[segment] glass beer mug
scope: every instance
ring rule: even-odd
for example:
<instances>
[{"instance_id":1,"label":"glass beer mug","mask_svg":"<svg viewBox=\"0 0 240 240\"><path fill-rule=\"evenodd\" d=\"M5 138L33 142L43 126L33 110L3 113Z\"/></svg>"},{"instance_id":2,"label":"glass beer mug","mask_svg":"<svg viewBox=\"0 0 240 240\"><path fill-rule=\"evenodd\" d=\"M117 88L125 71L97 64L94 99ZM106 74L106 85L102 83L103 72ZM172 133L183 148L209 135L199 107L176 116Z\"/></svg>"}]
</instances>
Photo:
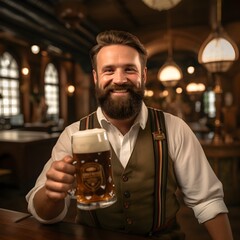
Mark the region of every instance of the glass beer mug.
<instances>
[{"instance_id":1,"label":"glass beer mug","mask_svg":"<svg viewBox=\"0 0 240 240\"><path fill-rule=\"evenodd\" d=\"M71 138L72 144L72 151L73 155L74 163L76 167L76 183L75 196L77 200L77 208L85 210L91 210L99 208L104 208L109 206L116 202L115 186L113 179L111 163L111 150L106 131L104 129L97 128L80 131L74 133Z\"/></svg>"}]
</instances>

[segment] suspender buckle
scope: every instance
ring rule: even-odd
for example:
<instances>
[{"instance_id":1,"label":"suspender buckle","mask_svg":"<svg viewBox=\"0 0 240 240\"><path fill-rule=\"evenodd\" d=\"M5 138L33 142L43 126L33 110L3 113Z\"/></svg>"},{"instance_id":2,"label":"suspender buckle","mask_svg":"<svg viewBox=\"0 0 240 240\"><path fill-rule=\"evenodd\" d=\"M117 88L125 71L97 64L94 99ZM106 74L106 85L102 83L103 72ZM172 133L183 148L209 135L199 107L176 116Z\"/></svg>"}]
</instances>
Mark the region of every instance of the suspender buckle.
<instances>
[{"instance_id":1,"label":"suspender buckle","mask_svg":"<svg viewBox=\"0 0 240 240\"><path fill-rule=\"evenodd\" d=\"M152 133L153 135L154 140L158 141L162 141L166 139L165 136L164 132L163 132L160 130L157 131Z\"/></svg>"}]
</instances>

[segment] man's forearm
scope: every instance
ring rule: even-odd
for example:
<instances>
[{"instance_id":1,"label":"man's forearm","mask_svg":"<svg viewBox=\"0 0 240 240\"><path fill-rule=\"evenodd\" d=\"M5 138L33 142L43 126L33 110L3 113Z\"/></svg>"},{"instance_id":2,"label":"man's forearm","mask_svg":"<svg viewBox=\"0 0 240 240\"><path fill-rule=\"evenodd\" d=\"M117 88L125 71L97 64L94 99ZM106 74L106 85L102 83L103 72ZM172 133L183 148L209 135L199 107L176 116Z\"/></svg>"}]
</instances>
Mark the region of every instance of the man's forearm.
<instances>
[{"instance_id":1,"label":"man's forearm","mask_svg":"<svg viewBox=\"0 0 240 240\"><path fill-rule=\"evenodd\" d=\"M54 218L56 217L63 211L64 207L64 199L58 200L53 200L49 198L46 194L46 190L45 187L43 187L36 193L33 199L33 202L35 210L39 217L45 220L49 220Z\"/></svg>"},{"instance_id":2,"label":"man's forearm","mask_svg":"<svg viewBox=\"0 0 240 240\"><path fill-rule=\"evenodd\" d=\"M220 214L218 215L214 218L202 224L206 227L210 235L213 240L233 240L232 232L231 228L227 214L223 213L225 214Z\"/></svg>"}]
</instances>

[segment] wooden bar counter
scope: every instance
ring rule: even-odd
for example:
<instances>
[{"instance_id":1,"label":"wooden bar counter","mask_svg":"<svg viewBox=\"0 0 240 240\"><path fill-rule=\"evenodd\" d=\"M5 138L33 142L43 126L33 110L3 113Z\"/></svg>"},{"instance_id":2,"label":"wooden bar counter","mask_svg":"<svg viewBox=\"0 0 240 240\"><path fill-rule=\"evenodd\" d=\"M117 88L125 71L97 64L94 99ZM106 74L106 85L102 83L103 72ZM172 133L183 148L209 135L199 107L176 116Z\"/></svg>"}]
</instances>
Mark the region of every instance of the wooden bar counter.
<instances>
[{"instance_id":1,"label":"wooden bar counter","mask_svg":"<svg viewBox=\"0 0 240 240\"><path fill-rule=\"evenodd\" d=\"M44 225L38 222L32 217L29 214L12 211L4 209L0 209L0 239L3 240L39 240L103 240L141 240L148 239L140 236L131 235L103 230L92 228L86 227L78 224L67 222L62 222L55 224L48 225Z\"/></svg>"},{"instance_id":2,"label":"wooden bar counter","mask_svg":"<svg viewBox=\"0 0 240 240\"><path fill-rule=\"evenodd\" d=\"M22 192L27 192L34 184L44 165L51 155L51 151L57 140L60 133L54 134L50 134L43 132L39 132L16 130L5 130L0 132L0 169L3 164L7 164L13 173L14 178L14 183L21 188Z\"/></svg>"},{"instance_id":3,"label":"wooden bar counter","mask_svg":"<svg viewBox=\"0 0 240 240\"><path fill-rule=\"evenodd\" d=\"M225 202L229 205L239 205L240 203L240 173L240 142L233 142L228 144L226 143L212 143L209 141L200 141L204 151L214 171L222 183L224 188Z\"/></svg>"}]
</instances>

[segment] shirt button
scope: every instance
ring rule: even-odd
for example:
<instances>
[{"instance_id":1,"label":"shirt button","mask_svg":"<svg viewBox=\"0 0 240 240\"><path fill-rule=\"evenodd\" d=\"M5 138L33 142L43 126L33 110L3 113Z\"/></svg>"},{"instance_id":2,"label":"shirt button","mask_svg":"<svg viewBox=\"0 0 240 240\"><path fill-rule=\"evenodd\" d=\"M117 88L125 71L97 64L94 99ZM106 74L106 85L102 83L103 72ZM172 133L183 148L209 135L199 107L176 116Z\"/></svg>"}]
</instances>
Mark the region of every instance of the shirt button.
<instances>
[{"instance_id":1,"label":"shirt button","mask_svg":"<svg viewBox=\"0 0 240 240\"><path fill-rule=\"evenodd\" d=\"M131 218L128 218L126 219L127 223L128 224L130 225L133 224L133 220Z\"/></svg>"},{"instance_id":2,"label":"shirt button","mask_svg":"<svg viewBox=\"0 0 240 240\"><path fill-rule=\"evenodd\" d=\"M130 198L130 194L131 195L129 191L125 191L124 194L124 195L126 198Z\"/></svg>"},{"instance_id":3,"label":"shirt button","mask_svg":"<svg viewBox=\"0 0 240 240\"><path fill-rule=\"evenodd\" d=\"M128 177L125 175L123 175L122 178L123 181L126 182L128 181Z\"/></svg>"}]
</instances>

